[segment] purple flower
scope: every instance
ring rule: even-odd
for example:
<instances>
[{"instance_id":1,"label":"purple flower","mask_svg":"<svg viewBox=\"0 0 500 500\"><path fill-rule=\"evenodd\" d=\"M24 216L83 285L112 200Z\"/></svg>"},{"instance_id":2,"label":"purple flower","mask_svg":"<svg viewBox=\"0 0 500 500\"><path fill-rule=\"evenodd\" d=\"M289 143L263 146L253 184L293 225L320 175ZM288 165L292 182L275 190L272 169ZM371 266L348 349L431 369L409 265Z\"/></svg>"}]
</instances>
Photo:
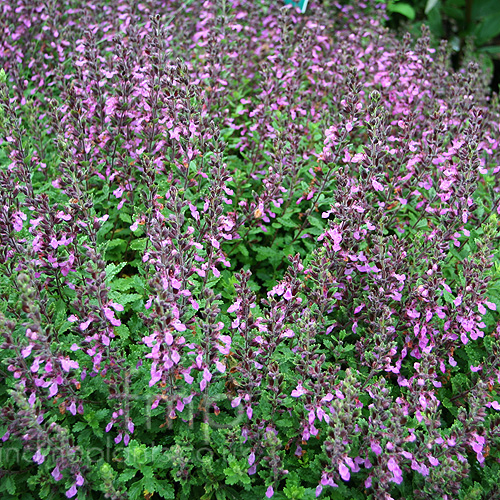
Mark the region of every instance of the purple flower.
<instances>
[{"instance_id":1,"label":"purple flower","mask_svg":"<svg viewBox=\"0 0 500 500\"><path fill-rule=\"evenodd\" d=\"M94 322L94 318L92 317L91 317L86 320L86 321L81 323L80 325L80 329L83 331L85 331L88 327L93 320Z\"/></svg>"},{"instance_id":2,"label":"purple flower","mask_svg":"<svg viewBox=\"0 0 500 500\"><path fill-rule=\"evenodd\" d=\"M37 449L36 453L32 456L33 461L40 465L45 461L45 456L42 454L40 449Z\"/></svg>"},{"instance_id":3,"label":"purple flower","mask_svg":"<svg viewBox=\"0 0 500 500\"><path fill-rule=\"evenodd\" d=\"M25 348L21 350L21 354L23 358L27 358L31 353L33 346L33 344L29 344L29 345L25 347Z\"/></svg>"},{"instance_id":4,"label":"purple flower","mask_svg":"<svg viewBox=\"0 0 500 500\"><path fill-rule=\"evenodd\" d=\"M107 307L104 307L103 309L105 316L110 322L113 326L120 326L122 322L118 319L114 317L114 312L111 308Z\"/></svg>"},{"instance_id":5,"label":"purple flower","mask_svg":"<svg viewBox=\"0 0 500 500\"><path fill-rule=\"evenodd\" d=\"M52 397L56 395L58 391L58 384L54 381L50 386L49 393L49 397Z\"/></svg>"},{"instance_id":6,"label":"purple flower","mask_svg":"<svg viewBox=\"0 0 500 500\"><path fill-rule=\"evenodd\" d=\"M299 397L307 393L307 391L303 388L302 383L302 381L299 381L299 382L296 389L292 391L291 396L294 397Z\"/></svg>"},{"instance_id":7,"label":"purple flower","mask_svg":"<svg viewBox=\"0 0 500 500\"><path fill-rule=\"evenodd\" d=\"M60 480L64 477L63 476L60 471L59 466L56 466L53 470L51 474L56 482Z\"/></svg>"},{"instance_id":8,"label":"purple flower","mask_svg":"<svg viewBox=\"0 0 500 500\"><path fill-rule=\"evenodd\" d=\"M338 467L339 469L339 473L341 477L344 481L349 481L350 477L350 472L348 468L345 464L341 462Z\"/></svg>"},{"instance_id":9,"label":"purple flower","mask_svg":"<svg viewBox=\"0 0 500 500\"><path fill-rule=\"evenodd\" d=\"M382 449L379 443L375 441L371 441L370 444L371 449L376 455L380 455L382 453Z\"/></svg>"},{"instance_id":10,"label":"purple flower","mask_svg":"<svg viewBox=\"0 0 500 500\"><path fill-rule=\"evenodd\" d=\"M393 473L393 477L392 481L396 483L397 484L401 484L402 480L403 482L402 471L394 457L391 457L388 461L388 469Z\"/></svg>"},{"instance_id":11,"label":"purple flower","mask_svg":"<svg viewBox=\"0 0 500 500\"><path fill-rule=\"evenodd\" d=\"M72 485L70 489L66 491L66 496L67 498L71 498L75 496L77 493L77 488L76 483Z\"/></svg>"},{"instance_id":12,"label":"purple flower","mask_svg":"<svg viewBox=\"0 0 500 500\"><path fill-rule=\"evenodd\" d=\"M21 231L23 227L23 223L27 218L27 216L23 213L19 211L17 211L12 214L12 221L15 231L19 232Z\"/></svg>"}]
</instances>

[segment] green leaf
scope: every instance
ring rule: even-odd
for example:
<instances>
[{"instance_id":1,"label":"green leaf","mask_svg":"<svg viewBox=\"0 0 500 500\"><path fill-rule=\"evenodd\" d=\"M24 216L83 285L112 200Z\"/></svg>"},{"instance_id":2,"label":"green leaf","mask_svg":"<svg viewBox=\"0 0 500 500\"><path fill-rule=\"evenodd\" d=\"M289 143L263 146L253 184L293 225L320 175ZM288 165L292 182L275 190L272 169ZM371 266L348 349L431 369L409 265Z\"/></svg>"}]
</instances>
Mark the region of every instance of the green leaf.
<instances>
[{"instance_id":1,"label":"green leaf","mask_svg":"<svg viewBox=\"0 0 500 500\"><path fill-rule=\"evenodd\" d=\"M131 216L129 214L122 211L120 211L119 216L120 219L125 222L131 224L132 222Z\"/></svg>"},{"instance_id":2,"label":"green leaf","mask_svg":"<svg viewBox=\"0 0 500 500\"><path fill-rule=\"evenodd\" d=\"M414 9L411 5L404 3L389 3L387 7L388 12L398 13L406 17L411 20L414 20L416 14Z\"/></svg>"},{"instance_id":3,"label":"green leaf","mask_svg":"<svg viewBox=\"0 0 500 500\"><path fill-rule=\"evenodd\" d=\"M2 480L0 484L0 491L6 491L13 496L16 492L16 486L13 478L12 477L7 475Z\"/></svg>"},{"instance_id":4,"label":"green leaf","mask_svg":"<svg viewBox=\"0 0 500 500\"><path fill-rule=\"evenodd\" d=\"M440 399L444 407L448 409L452 415L454 415L456 417L458 413L458 409L456 405L455 405L446 397L441 397Z\"/></svg>"},{"instance_id":5,"label":"green leaf","mask_svg":"<svg viewBox=\"0 0 500 500\"><path fill-rule=\"evenodd\" d=\"M470 3L472 4L471 15L473 21L477 21L491 14L500 12L500 3L496 0L475 0Z\"/></svg>"},{"instance_id":6,"label":"green leaf","mask_svg":"<svg viewBox=\"0 0 500 500\"><path fill-rule=\"evenodd\" d=\"M123 292L127 291L134 286L134 283L132 278L120 278L113 280L113 281L110 286L112 290Z\"/></svg>"},{"instance_id":7,"label":"green leaf","mask_svg":"<svg viewBox=\"0 0 500 500\"><path fill-rule=\"evenodd\" d=\"M124 262L117 265L113 263L108 264L105 269L106 275L106 280L110 282L111 282L116 275L125 267L126 263L127 262Z\"/></svg>"},{"instance_id":8,"label":"green leaf","mask_svg":"<svg viewBox=\"0 0 500 500\"><path fill-rule=\"evenodd\" d=\"M115 249L121 246L126 246L126 241L122 239L118 238L116 238L108 242L107 247L107 251Z\"/></svg>"},{"instance_id":9,"label":"green leaf","mask_svg":"<svg viewBox=\"0 0 500 500\"><path fill-rule=\"evenodd\" d=\"M119 476L119 480L125 483L126 482L133 478L137 473L137 469L127 469Z\"/></svg>"},{"instance_id":10,"label":"green leaf","mask_svg":"<svg viewBox=\"0 0 500 500\"><path fill-rule=\"evenodd\" d=\"M293 485L291 485L284 488L283 491L284 492L287 499L293 500L304 499L305 489L303 486Z\"/></svg>"},{"instance_id":11,"label":"green leaf","mask_svg":"<svg viewBox=\"0 0 500 500\"><path fill-rule=\"evenodd\" d=\"M248 258L249 257L249 253L248 250L245 245L240 245L237 247L237 251L243 255L243 256Z\"/></svg>"},{"instance_id":12,"label":"green leaf","mask_svg":"<svg viewBox=\"0 0 500 500\"><path fill-rule=\"evenodd\" d=\"M124 294L113 292L110 293L110 298L115 301L124 306L128 305L126 304L137 302L135 301L140 300L144 297L143 296L135 293L129 294Z\"/></svg>"},{"instance_id":13,"label":"green leaf","mask_svg":"<svg viewBox=\"0 0 500 500\"><path fill-rule=\"evenodd\" d=\"M77 422L73 427L73 432L80 432L88 427L88 423L84 422Z\"/></svg>"},{"instance_id":14,"label":"green leaf","mask_svg":"<svg viewBox=\"0 0 500 500\"><path fill-rule=\"evenodd\" d=\"M500 34L500 12L498 12L488 16L477 26L475 30L476 37L476 45L482 45L495 37Z\"/></svg>"},{"instance_id":15,"label":"green leaf","mask_svg":"<svg viewBox=\"0 0 500 500\"><path fill-rule=\"evenodd\" d=\"M297 227L297 223L291 220L290 219L291 214L287 214L287 217L281 217L279 220L279 221L283 227L288 228L295 228Z\"/></svg>"},{"instance_id":16,"label":"green leaf","mask_svg":"<svg viewBox=\"0 0 500 500\"><path fill-rule=\"evenodd\" d=\"M145 479L150 479L154 477L154 471L152 466L148 465L144 466L141 466L140 470L143 475L144 475ZM145 486L146 488L146 484L145 482Z\"/></svg>"},{"instance_id":17,"label":"green leaf","mask_svg":"<svg viewBox=\"0 0 500 500\"><path fill-rule=\"evenodd\" d=\"M427 0L427 3L425 9L425 14L427 15L437 4L439 0Z\"/></svg>"},{"instance_id":18,"label":"green leaf","mask_svg":"<svg viewBox=\"0 0 500 500\"><path fill-rule=\"evenodd\" d=\"M281 261L282 257L281 252L277 252L276 249L271 248L267 247L260 246L255 248L256 254L256 260L259 261L269 260L269 262L273 267L278 265Z\"/></svg>"},{"instance_id":19,"label":"green leaf","mask_svg":"<svg viewBox=\"0 0 500 500\"><path fill-rule=\"evenodd\" d=\"M248 466L245 458L240 461L236 460L234 457L230 455L228 460L229 462L229 467L224 469L224 473L226 474L226 484L233 485L239 483L246 485L251 483L251 480L247 473Z\"/></svg>"},{"instance_id":20,"label":"green leaf","mask_svg":"<svg viewBox=\"0 0 500 500\"><path fill-rule=\"evenodd\" d=\"M318 228L322 230L322 231L325 230L325 223L323 219L320 220L320 219L316 217L310 216L309 219L309 223L313 226Z\"/></svg>"},{"instance_id":21,"label":"green leaf","mask_svg":"<svg viewBox=\"0 0 500 500\"><path fill-rule=\"evenodd\" d=\"M130 336L130 331L127 325L123 324L121 324L121 325L114 328L114 331L122 341L127 340Z\"/></svg>"},{"instance_id":22,"label":"green leaf","mask_svg":"<svg viewBox=\"0 0 500 500\"><path fill-rule=\"evenodd\" d=\"M227 497L224 490L216 490L215 493L216 499L219 500L226 500L227 498Z\"/></svg>"},{"instance_id":23,"label":"green leaf","mask_svg":"<svg viewBox=\"0 0 500 500\"><path fill-rule=\"evenodd\" d=\"M146 247L148 239L146 238L139 238L131 242L130 247L133 250L140 251L144 251Z\"/></svg>"},{"instance_id":24,"label":"green leaf","mask_svg":"<svg viewBox=\"0 0 500 500\"><path fill-rule=\"evenodd\" d=\"M168 480L156 480L155 488L157 493L163 498L166 499L174 499L175 497L175 492L173 487L169 482Z\"/></svg>"},{"instance_id":25,"label":"green leaf","mask_svg":"<svg viewBox=\"0 0 500 500\"><path fill-rule=\"evenodd\" d=\"M128 488L128 496L130 500L137 500L142 497L143 489L143 481L142 479L138 481L132 484L133 485Z\"/></svg>"}]
</instances>

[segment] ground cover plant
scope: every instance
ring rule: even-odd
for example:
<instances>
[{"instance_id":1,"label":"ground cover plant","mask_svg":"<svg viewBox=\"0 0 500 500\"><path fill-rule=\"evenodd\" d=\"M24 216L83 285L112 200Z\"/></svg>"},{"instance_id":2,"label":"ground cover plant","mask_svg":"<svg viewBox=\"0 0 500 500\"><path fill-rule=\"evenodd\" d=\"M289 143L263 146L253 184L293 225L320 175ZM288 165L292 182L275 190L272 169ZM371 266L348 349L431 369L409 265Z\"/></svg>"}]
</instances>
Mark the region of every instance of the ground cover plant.
<instances>
[{"instance_id":1,"label":"ground cover plant","mask_svg":"<svg viewBox=\"0 0 500 500\"><path fill-rule=\"evenodd\" d=\"M497 95L488 95L488 78L472 60L457 73L450 68L447 46L433 49L425 29L419 39L399 38L384 28L385 10L376 4L322 8L312 3L304 15L274 2L43 2L2 0L0 22L0 164L1 413L0 494L7 499L303 499L471 499L499 497L500 441L499 365L500 329L497 307L500 302L498 247L500 120Z\"/></svg>"}]
</instances>

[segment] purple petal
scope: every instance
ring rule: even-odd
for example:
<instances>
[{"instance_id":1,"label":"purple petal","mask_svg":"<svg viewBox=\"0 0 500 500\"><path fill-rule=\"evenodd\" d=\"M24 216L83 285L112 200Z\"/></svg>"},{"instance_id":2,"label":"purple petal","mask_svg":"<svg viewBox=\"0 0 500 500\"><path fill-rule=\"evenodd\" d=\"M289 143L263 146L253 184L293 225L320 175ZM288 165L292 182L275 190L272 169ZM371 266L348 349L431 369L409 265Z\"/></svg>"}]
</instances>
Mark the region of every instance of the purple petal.
<instances>
[{"instance_id":1,"label":"purple petal","mask_svg":"<svg viewBox=\"0 0 500 500\"><path fill-rule=\"evenodd\" d=\"M77 489L76 484L73 484L71 488L66 492L66 496L67 498L71 498L75 496L77 493Z\"/></svg>"},{"instance_id":2,"label":"purple petal","mask_svg":"<svg viewBox=\"0 0 500 500\"><path fill-rule=\"evenodd\" d=\"M45 456L41 453L40 449L38 449L32 458L34 462L35 462L40 465L45 461Z\"/></svg>"},{"instance_id":3,"label":"purple petal","mask_svg":"<svg viewBox=\"0 0 500 500\"><path fill-rule=\"evenodd\" d=\"M350 472L346 465L344 463L340 463L339 466L339 471L341 478L345 481L349 481L350 477Z\"/></svg>"},{"instance_id":4,"label":"purple petal","mask_svg":"<svg viewBox=\"0 0 500 500\"><path fill-rule=\"evenodd\" d=\"M52 472L51 474L55 480L56 481L62 480L63 476L60 471L58 466L56 466Z\"/></svg>"}]
</instances>

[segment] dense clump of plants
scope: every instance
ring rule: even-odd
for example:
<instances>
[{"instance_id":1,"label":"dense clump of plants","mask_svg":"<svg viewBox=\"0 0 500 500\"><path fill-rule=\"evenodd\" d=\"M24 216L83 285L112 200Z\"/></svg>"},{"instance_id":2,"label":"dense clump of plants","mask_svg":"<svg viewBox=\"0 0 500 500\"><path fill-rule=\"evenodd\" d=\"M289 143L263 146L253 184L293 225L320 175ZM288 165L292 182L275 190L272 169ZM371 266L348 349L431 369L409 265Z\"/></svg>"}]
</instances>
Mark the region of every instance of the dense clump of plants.
<instances>
[{"instance_id":1,"label":"dense clump of plants","mask_svg":"<svg viewBox=\"0 0 500 500\"><path fill-rule=\"evenodd\" d=\"M276 499L492 498L499 494L500 462L500 324L496 310L500 300L498 241L500 134L498 98L487 94L487 78L472 61L458 73L450 70L446 45L433 50L426 30L418 40L397 38L383 27L385 12L368 4L323 9L312 4L305 16L270 1L163 1L43 2L5 0L0 3L0 140L0 249L1 413L0 491L3 498L22 499Z\"/></svg>"}]
</instances>

